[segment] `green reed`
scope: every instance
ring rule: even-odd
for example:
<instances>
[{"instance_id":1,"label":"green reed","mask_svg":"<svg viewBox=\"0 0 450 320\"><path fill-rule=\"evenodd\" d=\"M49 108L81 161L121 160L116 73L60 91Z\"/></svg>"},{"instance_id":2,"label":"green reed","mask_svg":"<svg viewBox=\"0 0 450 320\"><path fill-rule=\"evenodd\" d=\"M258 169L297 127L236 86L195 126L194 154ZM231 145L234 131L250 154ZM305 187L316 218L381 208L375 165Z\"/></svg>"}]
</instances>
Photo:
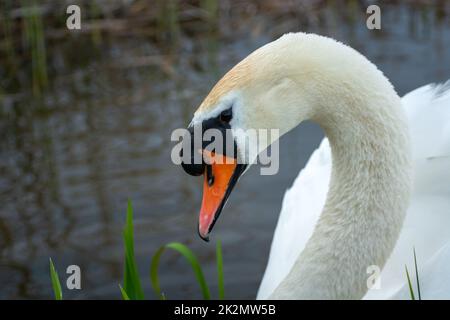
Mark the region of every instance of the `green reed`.
<instances>
[{"instance_id":1,"label":"green reed","mask_svg":"<svg viewBox=\"0 0 450 320\"><path fill-rule=\"evenodd\" d=\"M46 56L46 46L42 16L34 2L30 4L30 1L24 1L22 6L27 8L23 19L25 40L31 57L31 64L32 84L33 94L39 97L48 84L48 80Z\"/></svg>"},{"instance_id":2,"label":"green reed","mask_svg":"<svg viewBox=\"0 0 450 320\"><path fill-rule=\"evenodd\" d=\"M62 290L58 274L55 268L51 258L49 259L50 267L50 273L53 290L55 298L55 300L62 300Z\"/></svg>"},{"instance_id":3,"label":"green reed","mask_svg":"<svg viewBox=\"0 0 450 320\"><path fill-rule=\"evenodd\" d=\"M19 63L18 63L14 45L14 39L12 23L12 18L10 17L10 13L12 5L10 1L6 1L0 5L0 18L3 44L2 48L4 53L5 59L5 66L7 66L8 74L8 78L13 78L17 71Z\"/></svg>"},{"instance_id":4,"label":"green reed","mask_svg":"<svg viewBox=\"0 0 450 320\"><path fill-rule=\"evenodd\" d=\"M134 244L133 209L130 199L127 204L126 221L123 233L124 249L124 268L123 285L119 285L119 289L123 300L141 300L145 299L135 257ZM159 299L166 299L166 296L161 291L158 271L161 257L164 252L168 249L176 252L185 258L194 272L195 278L200 287L203 299L208 300L212 298L200 263L194 253L184 244L177 242L172 242L160 247L152 257L150 269L150 278L153 289ZM217 240L216 249L216 256L218 279L218 299L224 299L225 294L224 288L223 259L221 242ZM53 289L56 300L62 300L62 291L58 275L51 259L50 260L50 272Z\"/></svg>"},{"instance_id":5,"label":"green reed","mask_svg":"<svg viewBox=\"0 0 450 320\"><path fill-rule=\"evenodd\" d=\"M202 0L200 3L201 8L205 11L207 15L207 19L210 24L214 24L217 22L219 10L219 4L217 0Z\"/></svg>"},{"instance_id":6,"label":"green reed","mask_svg":"<svg viewBox=\"0 0 450 320\"><path fill-rule=\"evenodd\" d=\"M177 242L171 242L159 248L152 257L150 269L150 278L153 289L159 299L167 299L161 290L158 272L161 255L168 249L175 251L185 258L193 270L196 280L200 287L203 299L207 300L211 299L210 291L206 281L204 275L200 262L195 255L188 247L181 243ZM131 201L129 201L128 205L126 223L124 235L125 251L126 251L125 260L125 267L124 286L120 288L124 300L144 299L144 295L141 288L140 280L135 262L132 218L133 212ZM218 241L216 247L219 299L224 299L223 260L221 242Z\"/></svg>"},{"instance_id":7,"label":"green reed","mask_svg":"<svg viewBox=\"0 0 450 320\"><path fill-rule=\"evenodd\" d=\"M123 237L125 254L124 261L125 259L124 266L125 265L124 269L123 288L121 287L122 296L125 298L126 297L132 300L144 300L144 292L143 292L139 275L135 258L134 249L133 212L132 204L130 200L128 200L127 208L126 223L123 233Z\"/></svg>"},{"instance_id":8,"label":"green reed","mask_svg":"<svg viewBox=\"0 0 450 320\"><path fill-rule=\"evenodd\" d=\"M167 35L170 40L172 44L176 41L179 35L180 30L179 21L179 5L178 1L174 0L169 0L161 2L160 12L158 16L158 28L161 34Z\"/></svg>"},{"instance_id":9,"label":"green reed","mask_svg":"<svg viewBox=\"0 0 450 320\"><path fill-rule=\"evenodd\" d=\"M417 264L417 260L416 256L415 247L413 250L414 256L414 260L415 272L417 288L418 296L418 300L422 300L421 298L421 294L419 276ZM406 273L407 281L409 289L411 300L416 300L412 283L408 270L407 266L405 264L405 269Z\"/></svg>"}]
</instances>

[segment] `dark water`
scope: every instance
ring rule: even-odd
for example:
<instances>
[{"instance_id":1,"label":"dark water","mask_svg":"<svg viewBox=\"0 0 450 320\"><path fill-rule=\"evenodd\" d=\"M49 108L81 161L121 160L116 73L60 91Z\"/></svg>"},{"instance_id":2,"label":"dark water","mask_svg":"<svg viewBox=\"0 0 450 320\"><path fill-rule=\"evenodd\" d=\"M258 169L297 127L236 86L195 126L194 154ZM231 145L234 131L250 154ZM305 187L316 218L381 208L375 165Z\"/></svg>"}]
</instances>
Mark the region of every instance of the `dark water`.
<instances>
[{"instance_id":1,"label":"dark water","mask_svg":"<svg viewBox=\"0 0 450 320\"><path fill-rule=\"evenodd\" d=\"M252 168L241 180L215 228L211 244L202 242L195 233L201 196L201 180L186 175L170 161L170 135L173 129L186 126L199 103L223 73L257 47L289 31L310 31L333 37L356 48L379 66L401 94L427 83L450 79L450 11L432 6L382 5L382 31L366 30L364 8L350 1L343 5L323 5L306 17L301 5L285 11L279 8L258 9L239 16L221 19L216 32L197 31L181 32L174 45L153 41L146 36L106 35L97 44L84 35L65 38L48 48L47 55L51 70L51 85L38 100L27 88L13 94L3 89L0 124L0 298L52 298L47 259L52 257L63 280L65 267L70 264L80 265L82 272L82 291L64 291L67 298L120 298L118 285L121 281L123 265L122 231L127 197L134 201L136 254L147 297L154 298L148 276L151 256L160 245L173 241L185 242L199 256L214 295L216 291L215 254L215 239L220 238L223 244L226 292L227 298L254 298L263 273L283 195L324 135L315 124L305 123L281 139L281 170L276 176L259 176L258 168ZM186 262L175 254L168 254L161 261L161 283L168 298L200 298L200 291Z\"/></svg>"}]
</instances>

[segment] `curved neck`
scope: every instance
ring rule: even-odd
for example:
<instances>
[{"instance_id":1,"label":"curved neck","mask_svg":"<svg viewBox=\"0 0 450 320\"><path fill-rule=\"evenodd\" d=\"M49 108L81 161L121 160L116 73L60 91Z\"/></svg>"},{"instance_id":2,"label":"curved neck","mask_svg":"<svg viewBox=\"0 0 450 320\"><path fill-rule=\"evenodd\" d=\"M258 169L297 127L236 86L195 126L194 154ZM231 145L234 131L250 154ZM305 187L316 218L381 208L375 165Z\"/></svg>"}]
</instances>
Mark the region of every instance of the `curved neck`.
<instances>
[{"instance_id":1,"label":"curved neck","mask_svg":"<svg viewBox=\"0 0 450 320\"><path fill-rule=\"evenodd\" d=\"M328 194L322 213L311 237L290 272L270 298L293 299L357 299L362 297L368 289L367 284L369 266L376 265L381 269L389 256L399 235L409 199L410 185L410 151L408 130L402 108L400 99L391 87L388 81L383 77L382 81L367 86L370 90L355 86L342 89L342 85L336 83L336 87L327 89L334 93L333 104L328 100L318 101L310 118L323 128L330 142L332 153L332 171Z\"/></svg>"}]
</instances>

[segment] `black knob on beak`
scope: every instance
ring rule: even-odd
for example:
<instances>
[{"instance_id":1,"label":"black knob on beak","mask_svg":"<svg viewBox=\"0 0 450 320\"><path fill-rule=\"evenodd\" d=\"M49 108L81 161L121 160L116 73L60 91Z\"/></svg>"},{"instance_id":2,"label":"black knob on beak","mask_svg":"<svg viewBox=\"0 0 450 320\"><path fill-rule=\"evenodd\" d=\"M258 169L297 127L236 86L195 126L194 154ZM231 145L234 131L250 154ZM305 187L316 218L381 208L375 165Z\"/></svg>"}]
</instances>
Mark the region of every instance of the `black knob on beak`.
<instances>
[{"instance_id":1,"label":"black knob on beak","mask_svg":"<svg viewBox=\"0 0 450 320\"><path fill-rule=\"evenodd\" d=\"M199 150L194 150L194 133L193 128L189 128L189 132L190 133L186 134L191 136L186 136L183 140L183 144L182 148L180 152L180 156L182 160L181 165L185 172L193 176L197 176L202 175L205 171L205 162L203 161L203 157L199 152ZM184 159L183 154L186 149L187 154L191 156L187 159Z\"/></svg>"},{"instance_id":2,"label":"black knob on beak","mask_svg":"<svg viewBox=\"0 0 450 320\"><path fill-rule=\"evenodd\" d=\"M201 164L196 164L194 160L195 160L193 155L191 156L191 160L189 163L181 162L181 165L184 171L190 175L194 176L198 176L203 174L205 171L205 164L202 159L201 163L202 162ZM183 154L183 150L180 151L180 155L182 158Z\"/></svg>"}]
</instances>

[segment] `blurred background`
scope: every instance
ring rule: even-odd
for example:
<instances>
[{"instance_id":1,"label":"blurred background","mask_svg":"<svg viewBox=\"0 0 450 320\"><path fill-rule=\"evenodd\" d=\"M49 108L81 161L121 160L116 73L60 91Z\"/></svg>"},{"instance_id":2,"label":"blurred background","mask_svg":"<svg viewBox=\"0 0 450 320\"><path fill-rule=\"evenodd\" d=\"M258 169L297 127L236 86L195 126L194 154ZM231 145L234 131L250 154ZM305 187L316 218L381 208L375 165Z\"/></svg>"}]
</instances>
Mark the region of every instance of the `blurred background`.
<instances>
[{"instance_id":1,"label":"blurred background","mask_svg":"<svg viewBox=\"0 0 450 320\"><path fill-rule=\"evenodd\" d=\"M105 298L120 299L118 284L122 282L123 264L122 230L124 223L127 197L132 200L135 208L135 250L146 296L154 299L149 280L149 266L152 255L159 246L171 241L186 243L199 256L212 292L216 293L215 240L220 238L223 244L226 298L254 298L265 267L283 195L324 135L315 124L305 123L281 139L281 170L276 176L260 176L258 168L253 168L243 177L233 193L215 229L210 243L201 242L196 230L201 198L202 179L188 176L170 160L172 130L188 125L194 111L215 82L231 67L255 49L287 32L304 31L330 36L354 47L380 67L401 95L421 85L450 79L450 1L377 1L265 0L257 1L205 0L189 1L109 0L81 1L0 0L0 298L43 299L52 298L48 260L51 256L65 284L65 268L70 264L80 265L82 272L82 290L64 291L66 299ZM162 288L168 298L201 298L200 290L186 261L175 254L169 253L162 258L160 271ZM66 8L71 3L81 7L81 30L66 30ZM381 7L381 30L366 29L366 7L375 3Z\"/></svg>"}]
</instances>

